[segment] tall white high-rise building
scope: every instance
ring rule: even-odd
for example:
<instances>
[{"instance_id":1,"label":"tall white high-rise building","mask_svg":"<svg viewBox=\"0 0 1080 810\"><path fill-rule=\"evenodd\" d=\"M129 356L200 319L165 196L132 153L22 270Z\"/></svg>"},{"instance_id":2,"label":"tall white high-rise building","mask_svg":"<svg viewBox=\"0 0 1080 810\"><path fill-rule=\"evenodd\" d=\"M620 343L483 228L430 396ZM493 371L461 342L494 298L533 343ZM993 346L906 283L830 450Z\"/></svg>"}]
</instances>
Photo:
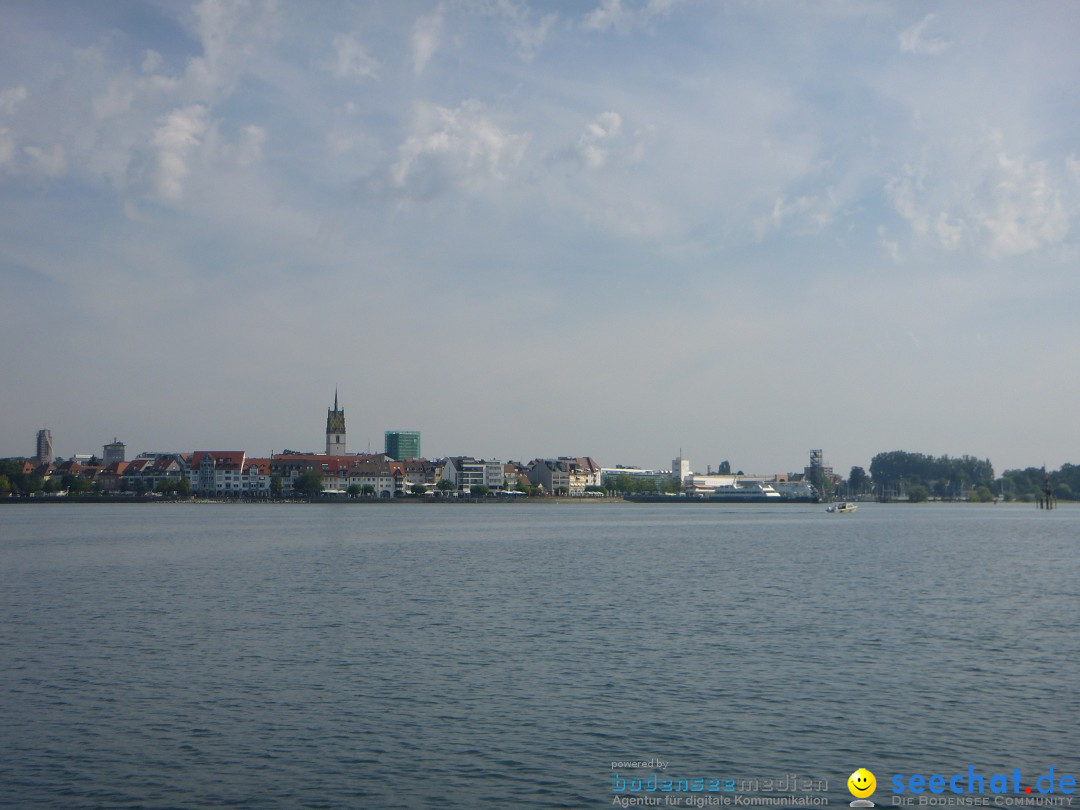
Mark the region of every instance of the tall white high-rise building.
<instances>
[{"instance_id":1,"label":"tall white high-rise building","mask_svg":"<svg viewBox=\"0 0 1080 810\"><path fill-rule=\"evenodd\" d=\"M680 448L680 455L672 461L672 478L681 483L685 483L692 473L689 461L682 457Z\"/></svg>"}]
</instances>

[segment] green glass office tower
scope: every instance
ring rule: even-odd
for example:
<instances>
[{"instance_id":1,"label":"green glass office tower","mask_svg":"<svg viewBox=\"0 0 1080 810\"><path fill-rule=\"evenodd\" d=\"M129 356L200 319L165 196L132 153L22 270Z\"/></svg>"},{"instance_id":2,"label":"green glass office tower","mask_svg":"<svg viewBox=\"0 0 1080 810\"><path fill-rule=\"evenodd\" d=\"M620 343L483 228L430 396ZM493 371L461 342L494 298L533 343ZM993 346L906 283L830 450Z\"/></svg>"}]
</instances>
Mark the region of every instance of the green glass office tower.
<instances>
[{"instance_id":1,"label":"green glass office tower","mask_svg":"<svg viewBox=\"0 0 1080 810\"><path fill-rule=\"evenodd\" d=\"M420 439L420 431L385 431L385 454L398 461L408 458L421 458Z\"/></svg>"}]
</instances>

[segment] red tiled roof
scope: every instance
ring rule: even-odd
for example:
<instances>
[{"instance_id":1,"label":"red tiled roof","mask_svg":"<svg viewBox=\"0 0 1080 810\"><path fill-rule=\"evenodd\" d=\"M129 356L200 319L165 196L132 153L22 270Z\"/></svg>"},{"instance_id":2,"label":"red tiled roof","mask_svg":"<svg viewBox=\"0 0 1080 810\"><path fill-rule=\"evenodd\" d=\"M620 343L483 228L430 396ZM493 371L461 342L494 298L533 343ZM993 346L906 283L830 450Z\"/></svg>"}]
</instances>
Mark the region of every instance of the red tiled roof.
<instances>
[{"instance_id":1,"label":"red tiled roof","mask_svg":"<svg viewBox=\"0 0 1080 810\"><path fill-rule=\"evenodd\" d=\"M193 453L190 464L194 468L202 464L203 460L209 456L215 463L215 468L224 470L231 469L239 470L245 458L246 452L237 450L238 451L197 451Z\"/></svg>"},{"instance_id":2,"label":"red tiled roof","mask_svg":"<svg viewBox=\"0 0 1080 810\"><path fill-rule=\"evenodd\" d=\"M271 458L247 458L244 463L244 471L250 470L252 466L256 467L258 474L262 475L266 475L270 474Z\"/></svg>"}]
</instances>

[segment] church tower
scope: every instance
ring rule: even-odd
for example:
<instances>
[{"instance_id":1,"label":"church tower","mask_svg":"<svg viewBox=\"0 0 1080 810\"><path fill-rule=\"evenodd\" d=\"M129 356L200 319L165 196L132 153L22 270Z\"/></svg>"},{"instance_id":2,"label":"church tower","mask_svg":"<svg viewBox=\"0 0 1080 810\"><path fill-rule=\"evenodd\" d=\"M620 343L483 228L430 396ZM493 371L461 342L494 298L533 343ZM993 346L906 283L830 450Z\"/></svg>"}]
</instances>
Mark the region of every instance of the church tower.
<instances>
[{"instance_id":1,"label":"church tower","mask_svg":"<svg viewBox=\"0 0 1080 810\"><path fill-rule=\"evenodd\" d=\"M338 408L338 397L336 389L333 408L328 410L326 429L326 455L346 455L346 432L344 410Z\"/></svg>"}]
</instances>

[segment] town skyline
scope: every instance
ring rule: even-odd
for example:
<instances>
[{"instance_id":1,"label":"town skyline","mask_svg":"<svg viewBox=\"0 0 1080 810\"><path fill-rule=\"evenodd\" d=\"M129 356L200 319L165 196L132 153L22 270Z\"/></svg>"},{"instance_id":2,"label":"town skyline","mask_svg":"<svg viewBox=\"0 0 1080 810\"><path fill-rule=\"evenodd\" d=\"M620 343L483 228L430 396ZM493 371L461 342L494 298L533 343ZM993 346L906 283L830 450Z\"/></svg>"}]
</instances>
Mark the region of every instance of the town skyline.
<instances>
[{"instance_id":1,"label":"town skyline","mask_svg":"<svg viewBox=\"0 0 1080 810\"><path fill-rule=\"evenodd\" d=\"M425 454L510 458L565 453L648 467L667 465L680 446L700 468L726 460L749 473L799 469L814 447L841 471L890 449L991 458L998 469L1070 463L1080 440L1073 412L1080 385L1067 360L1080 338L1080 97L1076 2L718 4L673 0L563 2L422 0L406 4L124 0L103 4L9 1L0 41L0 456L26 456L37 429L51 427L61 454L95 451L115 436L136 449L243 447L254 453L321 447L321 415L336 385L349 415L351 448L379 450L384 429L421 429Z\"/></svg>"},{"instance_id":2,"label":"town skyline","mask_svg":"<svg viewBox=\"0 0 1080 810\"><path fill-rule=\"evenodd\" d=\"M594 459L587 451L581 456L565 453L527 453L520 456L487 455L465 452L436 454L394 452L403 448L420 449L422 430L384 430L383 450L368 447L358 449L349 444L347 424L343 403L339 407L339 395L336 389L332 406L327 408L322 449L285 447L264 453L252 452L247 448L228 444L212 449L208 445L185 449L141 448L130 457L175 456L193 453L224 453L240 452L249 458L262 459L293 455L339 459L349 456L384 456L397 460L443 460L454 457L522 464L547 459ZM753 477L800 475L798 464L793 464L785 469L766 470L736 463L727 458L698 464L680 448L670 464L647 464L623 460L599 463L604 468L635 468L653 471L674 471L681 467L683 473L710 474L721 471L722 464L730 472ZM95 458L106 467L114 460L124 462L128 445L115 436L102 446L102 453L84 451L67 454L67 460ZM1 459L46 457L60 462L66 455L56 451L51 429L43 428L35 432L35 454L0 455ZM804 473L816 464L843 480L858 467L865 473L871 462L846 466L834 464L819 447L808 451L809 466L803 466ZM951 456L955 460L985 461L992 466L992 458L981 454L964 453ZM1052 469L1043 464L1028 463L1014 467L996 467L999 474L1009 470ZM893 454L919 456L919 451L895 449L876 451L875 457ZM950 459L950 453L937 454L943 460ZM1072 466L1072 461L1062 465Z\"/></svg>"}]
</instances>

